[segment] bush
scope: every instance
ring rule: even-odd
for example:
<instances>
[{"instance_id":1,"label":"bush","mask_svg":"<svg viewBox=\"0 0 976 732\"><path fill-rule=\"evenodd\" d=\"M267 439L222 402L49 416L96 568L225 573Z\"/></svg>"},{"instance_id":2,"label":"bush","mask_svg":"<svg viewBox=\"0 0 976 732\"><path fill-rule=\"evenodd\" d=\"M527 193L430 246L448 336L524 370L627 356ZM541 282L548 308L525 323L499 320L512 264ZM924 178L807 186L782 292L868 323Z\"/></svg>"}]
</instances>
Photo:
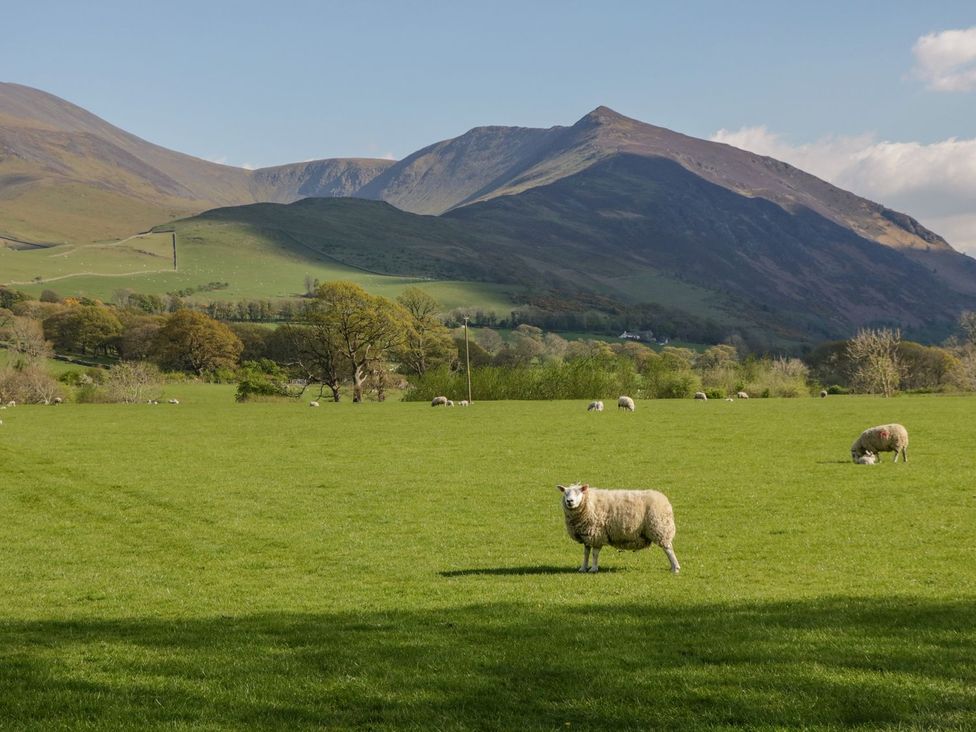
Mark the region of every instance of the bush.
<instances>
[{"instance_id":1,"label":"bush","mask_svg":"<svg viewBox=\"0 0 976 732\"><path fill-rule=\"evenodd\" d=\"M728 396L727 392L720 388L714 387L706 388L705 387L704 392L709 399L723 399Z\"/></svg>"},{"instance_id":2,"label":"bush","mask_svg":"<svg viewBox=\"0 0 976 732\"><path fill-rule=\"evenodd\" d=\"M43 404L48 403L59 396L63 396L63 386L49 374L41 363L28 363L15 367L6 367L0 371L0 402L5 403L12 400L20 403L31 404Z\"/></svg>"},{"instance_id":3,"label":"bush","mask_svg":"<svg viewBox=\"0 0 976 732\"><path fill-rule=\"evenodd\" d=\"M288 396L287 377L278 365L266 358L259 361L248 361L243 364L238 375L238 386L235 399L242 402L257 396Z\"/></svg>"},{"instance_id":4,"label":"bush","mask_svg":"<svg viewBox=\"0 0 976 732\"><path fill-rule=\"evenodd\" d=\"M137 403L159 398L162 375L155 366L146 362L120 362L109 371L104 383L103 392L108 402Z\"/></svg>"}]
</instances>

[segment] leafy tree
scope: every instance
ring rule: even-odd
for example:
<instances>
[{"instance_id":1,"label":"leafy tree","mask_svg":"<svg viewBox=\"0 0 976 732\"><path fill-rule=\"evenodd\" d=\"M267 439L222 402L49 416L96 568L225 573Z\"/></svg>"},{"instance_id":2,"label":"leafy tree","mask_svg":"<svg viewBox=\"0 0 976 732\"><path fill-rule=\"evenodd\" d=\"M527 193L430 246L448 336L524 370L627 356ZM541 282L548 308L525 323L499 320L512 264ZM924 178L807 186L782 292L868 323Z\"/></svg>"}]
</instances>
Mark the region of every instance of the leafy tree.
<instances>
[{"instance_id":1,"label":"leafy tree","mask_svg":"<svg viewBox=\"0 0 976 732\"><path fill-rule=\"evenodd\" d=\"M203 313L187 309L180 309L168 316L156 336L153 349L155 360L164 369L194 372L199 375L222 368L234 368L244 347L241 340L224 324L212 319Z\"/></svg>"},{"instance_id":2,"label":"leafy tree","mask_svg":"<svg viewBox=\"0 0 976 732\"><path fill-rule=\"evenodd\" d=\"M328 340L338 345L349 366L352 379L354 402L362 401L365 380L376 365L384 360L403 344L405 330L409 327L410 315L403 307L382 297L369 294L361 287L351 282L337 281L321 285L316 292L315 308L308 321L324 333L328 333Z\"/></svg>"},{"instance_id":3,"label":"leafy tree","mask_svg":"<svg viewBox=\"0 0 976 732\"><path fill-rule=\"evenodd\" d=\"M45 335L53 342L57 349L85 353L107 352L114 344L115 339L122 334L122 323L114 312L107 308L95 305L79 305L66 308L45 319L43 323Z\"/></svg>"},{"instance_id":4,"label":"leafy tree","mask_svg":"<svg viewBox=\"0 0 976 732\"><path fill-rule=\"evenodd\" d=\"M451 362L457 355L450 333L437 316L440 308L436 300L423 290L414 287L406 289L396 300L409 315L408 326L404 331L404 338L395 355L407 373L421 375L429 369Z\"/></svg>"}]
</instances>

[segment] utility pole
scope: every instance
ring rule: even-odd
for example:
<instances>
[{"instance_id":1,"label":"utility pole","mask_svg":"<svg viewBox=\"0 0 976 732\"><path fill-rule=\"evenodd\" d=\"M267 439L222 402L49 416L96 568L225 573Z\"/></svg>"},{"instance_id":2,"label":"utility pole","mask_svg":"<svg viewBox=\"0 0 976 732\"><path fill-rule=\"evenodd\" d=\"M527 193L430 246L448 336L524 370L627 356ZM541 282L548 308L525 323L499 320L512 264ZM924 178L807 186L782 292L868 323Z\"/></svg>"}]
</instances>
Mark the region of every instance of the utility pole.
<instances>
[{"instance_id":1,"label":"utility pole","mask_svg":"<svg viewBox=\"0 0 976 732\"><path fill-rule=\"evenodd\" d=\"M171 234L172 238L173 266L173 271L178 271L177 262L176 236L175 231Z\"/></svg>"},{"instance_id":2,"label":"utility pole","mask_svg":"<svg viewBox=\"0 0 976 732\"><path fill-rule=\"evenodd\" d=\"M464 325L465 347L466 364L467 386L467 392L469 405L472 403L472 393L471 380L470 363L468 339L468 316L464 316Z\"/></svg>"}]
</instances>

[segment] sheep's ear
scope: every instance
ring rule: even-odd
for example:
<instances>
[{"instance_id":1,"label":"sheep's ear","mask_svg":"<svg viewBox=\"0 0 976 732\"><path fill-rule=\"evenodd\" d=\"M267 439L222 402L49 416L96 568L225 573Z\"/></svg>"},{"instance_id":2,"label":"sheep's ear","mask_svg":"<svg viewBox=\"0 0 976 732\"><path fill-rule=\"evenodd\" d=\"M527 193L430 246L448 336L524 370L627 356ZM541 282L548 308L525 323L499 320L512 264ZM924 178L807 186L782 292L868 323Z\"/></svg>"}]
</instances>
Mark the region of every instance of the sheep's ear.
<instances>
[{"instance_id":1,"label":"sheep's ear","mask_svg":"<svg viewBox=\"0 0 976 732\"><path fill-rule=\"evenodd\" d=\"M557 489L561 492L565 492L566 488L565 486L561 485L556 485Z\"/></svg>"},{"instance_id":2,"label":"sheep's ear","mask_svg":"<svg viewBox=\"0 0 976 732\"><path fill-rule=\"evenodd\" d=\"M584 492L589 488L588 484L583 484L580 489Z\"/></svg>"}]
</instances>

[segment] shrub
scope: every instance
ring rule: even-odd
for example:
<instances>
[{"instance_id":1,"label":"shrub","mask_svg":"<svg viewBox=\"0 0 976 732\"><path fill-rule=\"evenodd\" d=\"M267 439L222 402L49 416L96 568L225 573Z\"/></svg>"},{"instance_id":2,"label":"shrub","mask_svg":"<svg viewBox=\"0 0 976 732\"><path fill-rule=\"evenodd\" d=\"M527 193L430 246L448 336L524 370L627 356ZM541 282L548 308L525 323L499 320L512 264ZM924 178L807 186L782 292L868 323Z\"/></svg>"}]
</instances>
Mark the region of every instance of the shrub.
<instances>
[{"instance_id":1,"label":"shrub","mask_svg":"<svg viewBox=\"0 0 976 732\"><path fill-rule=\"evenodd\" d=\"M259 361L248 361L243 364L238 375L238 385L235 397L237 401L245 401L256 396L288 396L287 377L278 365L266 358Z\"/></svg>"}]
</instances>

